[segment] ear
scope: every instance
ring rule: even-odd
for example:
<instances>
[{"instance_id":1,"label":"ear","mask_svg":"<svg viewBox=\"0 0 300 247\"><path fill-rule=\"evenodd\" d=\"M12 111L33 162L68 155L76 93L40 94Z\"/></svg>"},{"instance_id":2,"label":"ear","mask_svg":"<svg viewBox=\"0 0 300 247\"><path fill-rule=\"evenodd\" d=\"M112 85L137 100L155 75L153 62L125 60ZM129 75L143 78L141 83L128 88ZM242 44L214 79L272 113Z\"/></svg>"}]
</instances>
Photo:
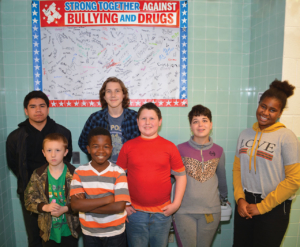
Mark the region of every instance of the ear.
<instances>
[{"instance_id":1,"label":"ear","mask_svg":"<svg viewBox=\"0 0 300 247\"><path fill-rule=\"evenodd\" d=\"M213 122L210 122L210 130L211 130L213 126Z\"/></svg>"},{"instance_id":2,"label":"ear","mask_svg":"<svg viewBox=\"0 0 300 247\"><path fill-rule=\"evenodd\" d=\"M88 144L86 147L89 154L90 154L90 148Z\"/></svg>"},{"instance_id":3,"label":"ear","mask_svg":"<svg viewBox=\"0 0 300 247\"><path fill-rule=\"evenodd\" d=\"M67 155L69 150L67 149L66 148L64 155L64 157Z\"/></svg>"},{"instance_id":4,"label":"ear","mask_svg":"<svg viewBox=\"0 0 300 247\"><path fill-rule=\"evenodd\" d=\"M162 122L162 117L159 121L159 126L161 126Z\"/></svg>"},{"instance_id":5,"label":"ear","mask_svg":"<svg viewBox=\"0 0 300 247\"><path fill-rule=\"evenodd\" d=\"M25 111L26 116L28 116L28 112L27 108L24 108L24 113Z\"/></svg>"},{"instance_id":6,"label":"ear","mask_svg":"<svg viewBox=\"0 0 300 247\"><path fill-rule=\"evenodd\" d=\"M282 110L278 117L278 120L280 118L283 112L283 110Z\"/></svg>"},{"instance_id":7,"label":"ear","mask_svg":"<svg viewBox=\"0 0 300 247\"><path fill-rule=\"evenodd\" d=\"M42 152L45 157L46 157L44 150L42 148Z\"/></svg>"}]
</instances>

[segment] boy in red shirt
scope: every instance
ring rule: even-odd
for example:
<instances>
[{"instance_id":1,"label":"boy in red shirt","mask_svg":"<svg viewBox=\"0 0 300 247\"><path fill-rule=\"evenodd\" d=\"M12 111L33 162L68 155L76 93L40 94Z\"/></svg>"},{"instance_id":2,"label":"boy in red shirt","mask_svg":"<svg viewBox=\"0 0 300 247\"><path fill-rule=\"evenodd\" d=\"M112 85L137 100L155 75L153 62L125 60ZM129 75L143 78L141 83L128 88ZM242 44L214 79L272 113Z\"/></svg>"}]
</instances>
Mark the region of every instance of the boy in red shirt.
<instances>
[{"instance_id":1,"label":"boy in red shirt","mask_svg":"<svg viewBox=\"0 0 300 247\"><path fill-rule=\"evenodd\" d=\"M152 103L146 103L138 110L137 121L141 136L126 142L123 146L118 157L117 164L125 170L127 170L127 175L129 191L131 198L131 206L127 205L126 209L128 217L128 222L126 226L127 236L129 247L138 247L151 245L149 247L163 247L167 246L172 214L177 211L180 206L184 193L186 185L186 175L184 166L179 152L174 144L158 135L158 129L161 125L162 121L161 113L158 107ZM175 197L172 204L170 200L171 186L171 174L175 176L176 182L176 188Z\"/></svg>"}]
</instances>

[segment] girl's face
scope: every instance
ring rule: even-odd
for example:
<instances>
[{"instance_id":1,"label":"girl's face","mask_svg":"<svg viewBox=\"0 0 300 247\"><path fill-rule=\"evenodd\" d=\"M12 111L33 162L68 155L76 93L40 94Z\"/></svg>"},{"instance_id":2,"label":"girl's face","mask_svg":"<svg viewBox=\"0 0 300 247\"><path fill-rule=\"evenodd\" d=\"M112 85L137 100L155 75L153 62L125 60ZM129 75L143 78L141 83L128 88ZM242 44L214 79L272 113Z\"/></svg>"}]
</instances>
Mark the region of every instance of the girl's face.
<instances>
[{"instance_id":1,"label":"girl's face","mask_svg":"<svg viewBox=\"0 0 300 247\"><path fill-rule=\"evenodd\" d=\"M194 116L192 119L190 126L194 136L194 141L201 140L199 139L204 139L208 142L209 141L209 137L212 126L213 125L209 118L203 115L199 115L201 116Z\"/></svg>"},{"instance_id":2,"label":"girl's face","mask_svg":"<svg viewBox=\"0 0 300 247\"><path fill-rule=\"evenodd\" d=\"M261 100L257 109L256 114L257 119L260 129L262 130L276 123L277 119L281 117L282 111L281 106L281 102L275 98L274 98L267 97L262 100Z\"/></svg>"}]
</instances>

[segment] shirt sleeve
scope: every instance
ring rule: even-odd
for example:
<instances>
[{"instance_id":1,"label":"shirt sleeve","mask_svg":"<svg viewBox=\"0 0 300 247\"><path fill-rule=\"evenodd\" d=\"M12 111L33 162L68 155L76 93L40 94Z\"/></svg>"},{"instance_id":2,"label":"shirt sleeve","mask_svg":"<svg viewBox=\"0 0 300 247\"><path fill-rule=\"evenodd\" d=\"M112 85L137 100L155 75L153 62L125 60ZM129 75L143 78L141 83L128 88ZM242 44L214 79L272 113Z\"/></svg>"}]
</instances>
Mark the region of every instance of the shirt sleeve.
<instances>
[{"instance_id":1,"label":"shirt sleeve","mask_svg":"<svg viewBox=\"0 0 300 247\"><path fill-rule=\"evenodd\" d=\"M120 168L120 172L115 182L114 188L115 198L115 202L123 201L131 203L129 202L131 202L129 194L127 179L126 175L123 169Z\"/></svg>"},{"instance_id":2,"label":"shirt sleeve","mask_svg":"<svg viewBox=\"0 0 300 247\"><path fill-rule=\"evenodd\" d=\"M73 178L71 182L70 196L72 196L79 193L85 193L80 177L77 172L77 171L76 169L73 175Z\"/></svg>"},{"instance_id":3,"label":"shirt sleeve","mask_svg":"<svg viewBox=\"0 0 300 247\"><path fill-rule=\"evenodd\" d=\"M68 153L65 158L68 162L71 162L73 150L72 145L72 136L70 131L69 130L68 143Z\"/></svg>"},{"instance_id":4,"label":"shirt sleeve","mask_svg":"<svg viewBox=\"0 0 300 247\"><path fill-rule=\"evenodd\" d=\"M174 144L172 144L170 156L171 172L172 175L177 176L182 176L186 175L185 167L182 161L182 159L178 149L177 148Z\"/></svg>"},{"instance_id":5,"label":"shirt sleeve","mask_svg":"<svg viewBox=\"0 0 300 247\"><path fill-rule=\"evenodd\" d=\"M225 156L224 151L223 151L221 156L217 167L216 172L218 179L218 185L221 198L226 198L228 194L227 185L226 177L225 162Z\"/></svg>"},{"instance_id":6,"label":"shirt sleeve","mask_svg":"<svg viewBox=\"0 0 300 247\"><path fill-rule=\"evenodd\" d=\"M122 147L119 154L116 164L122 168L122 169L126 171L128 166L127 167L128 163L128 156L126 150L127 150L127 146L125 142Z\"/></svg>"},{"instance_id":7,"label":"shirt sleeve","mask_svg":"<svg viewBox=\"0 0 300 247\"><path fill-rule=\"evenodd\" d=\"M45 198L40 192L38 188L39 188L39 184L38 177L35 171L34 172L31 177L29 182L24 193L24 196L25 206L27 210L38 214L42 212L38 210L38 205L42 203L43 204L45 204L48 203L44 200Z\"/></svg>"},{"instance_id":8,"label":"shirt sleeve","mask_svg":"<svg viewBox=\"0 0 300 247\"><path fill-rule=\"evenodd\" d=\"M284 166L288 166L293 164L300 163L300 143L298 139L295 134L291 131L290 130L286 130L286 132L281 141L280 139L281 145L281 154Z\"/></svg>"},{"instance_id":9,"label":"shirt sleeve","mask_svg":"<svg viewBox=\"0 0 300 247\"><path fill-rule=\"evenodd\" d=\"M240 136L237 141L235 157L234 156L233 169L233 179L234 197L237 204L238 202L238 200L242 198L243 199L245 199L245 194L243 189L241 173L241 168L239 151ZM240 135L241 137L241 134Z\"/></svg>"},{"instance_id":10,"label":"shirt sleeve","mask_svg":"<svg viewBox=\"0 0 300 247\"><path fill-rule=\"evenodd\" d=\"M92 120L92 114L87 120L80 135L78 142L78 144L80 148L84 153L88 154L87 148L86 147L88 144L87 138L89 133L92 128L91 126Z\"/></svg>"},{"instance_id":11,"label":"shirt sleeve","mask_svg":"<svg viewBox=\"0 0 300 247\"><path fill-rule=\"evenodd\" d=\"M17 178L18 176L18 164L17 153L16 142L11 134L10 134L7 139L6 142L6 150L7 164L8 166L16 176Z\"/></svg>"},{"instance_id":12,"label":"shirt sleeve","mask_svg":"<svg viewBox=\"0 0 300 247\"><path fill-rule=\"evenodd\" d=\"M300 144L295 134L291 130L286 129L286 131L283 137L280 142L281 142L281 150L282 162L284 167L285 173L285 179L278 184L275 190L269 193L264 199L261 203L257 204L257 207L260 213L263 214L268 212L281 203L293 196L299 188L300 184Z\"/></svg>"},{"instance_id":13,"label":"shirt sleeve","mask_svg":"<svg viewBox=\"0 0 300 247\"><path fill-rule=\"evenodd\" d=\"M285 172L286 178L277 185L276 189L267 195L262 202L257 204L257 207L260 213L262 214L266 213L270 211L275 207L291 197L293 195L296 193L300 186L300 163L296 163L296 164L285 166Z\"/></svg>"},{"instance_id":14,"label":"shirt sleeve","mask_svg":"<svg viewBox=\"0 0 300 247\"><path fill-rule=\"evenodd\" d=\"M240 198L245 199L245 193L244 193L242 184L241 175L240 158L236 156L235 155L233 166L233 182L234 192L234 196L236 203L237 203Z\"/></svg>"}]
</instances>

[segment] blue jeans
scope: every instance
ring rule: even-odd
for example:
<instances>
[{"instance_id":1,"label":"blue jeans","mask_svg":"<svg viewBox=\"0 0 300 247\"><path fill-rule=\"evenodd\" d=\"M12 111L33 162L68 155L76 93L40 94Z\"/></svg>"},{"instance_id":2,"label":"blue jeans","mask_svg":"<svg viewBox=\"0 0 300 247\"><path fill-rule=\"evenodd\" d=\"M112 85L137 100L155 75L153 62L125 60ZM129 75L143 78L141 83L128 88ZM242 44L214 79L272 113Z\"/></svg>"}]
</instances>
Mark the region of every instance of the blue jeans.
<instances>
[{"instance_id":1,"label":"blue jeans","mask_svg":"<svg viewBox=\"0 0 300 247\"><path fill-rule=\"evenodd\" d=\"M114 236L110 237L97 237L85 235L83 233L84 246L87 247L126 247L126 236L125 232L124 232L119 235Z\"/></svg>"},{"instance_id":2,"label":"blue jeans","mask_svg":"<svg viewBox=\"0 0 300 247\"><path fill-rule=\"evenodd\" d=\"M166 217L162 214L158 213L147 213L139 211L128 216L129 223L126 223L126 227L127 237L129 247L148 247L149 243L151 247L166 247L168 243L169 232L171 224L171 216Z\"/></svg>"}]
</instances>

